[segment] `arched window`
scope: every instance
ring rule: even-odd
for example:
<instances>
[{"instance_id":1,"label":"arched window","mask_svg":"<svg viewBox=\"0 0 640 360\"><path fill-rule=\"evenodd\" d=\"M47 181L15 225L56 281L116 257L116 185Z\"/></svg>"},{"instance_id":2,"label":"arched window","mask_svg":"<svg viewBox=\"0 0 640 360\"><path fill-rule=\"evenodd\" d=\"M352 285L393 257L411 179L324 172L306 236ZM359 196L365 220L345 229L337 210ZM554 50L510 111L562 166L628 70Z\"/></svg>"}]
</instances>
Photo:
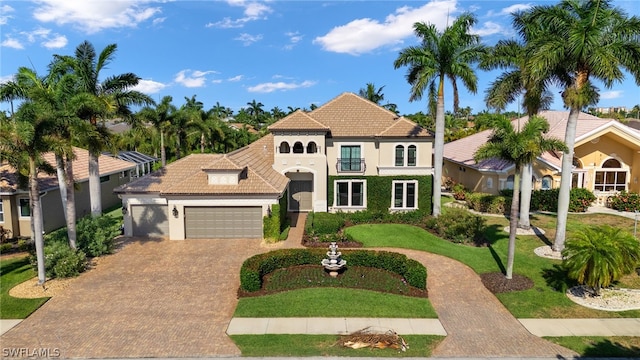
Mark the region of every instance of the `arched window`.
<instances>
[{"instance_id":1,"label":"arched window","mask_svg":"<svg viewBox=\"0 0 640 360\"><path fill-rule=\"evenodd\" d=\"M505 189L510 189L511 191L514 187L514 175L509 175L507 178L505 186Z\"/></svg>"},{"instance_id":2,"label":"arched window","mask_svg":"<svg viewBox=\"0 0 640 360\"><path fill-rule=\"evenodd\" d=\"M307 153L316 153L317 151L317 146L315 142L312 141L307 144Z\"/></svg>"},{"instance_id":3,"label":"arched window","mask_svg":"<svg viewBox=\"0 0 640 360\"><path fill-rule=\"evenodd\" d=\"M304 151L304 147L302 143L300 142L296 142L293 147L293 153L303 153Z\"/></svg>"},{"instance_id":4,"label":"arched window","mask_svg":"<svg viewBox=\"0 0 640 360\"><path fill-rule=\"evenodd\" d=\"M284 141L280 144L279 149L279 153L289 153L290 151L290 147L288 143Z\"/></svg>"},{"instance_id":5,"label":"arched window","mask_svg":"<svg viewBox=\"0 0 640 360\"><path fill-rule=\"evenodd\" d=\"M397 145L395 148L395 166L404 166L404 146L400 145Z\"/></svg>"},{"instance_id":6,"label":"arched window","mask_svg":"<svg viewBox=\"0 0 640 360\"><path fill-rule=\"evenodd\" d=\"M553 178L551 176L547 175L545 177L544 175L541 181L541 190L548 190L552 189Z\"/></svg>"},{"instance_id":7,"label":"arched window","mask_svg":"<svg viewBox=\"0 0 640 360\"><path fill-rule=\"evenodd\" d=\"M416 166L417 150L416 145L411 145L408 147L407 162L407 166Z\"/></svg>"},{"instance_id":8,"label":"arched window","mask_svg":"<svg viewBox=\"0 0 640 360\"><path fill-rule=\"evenodd\" d=\"M609 158L601 165L602 171L596 171L594 185L594 190L599 191L621 191L627 189L627 183L628 171L622 167L622 164L617 159Z\"/></svg>"}]
</instances>

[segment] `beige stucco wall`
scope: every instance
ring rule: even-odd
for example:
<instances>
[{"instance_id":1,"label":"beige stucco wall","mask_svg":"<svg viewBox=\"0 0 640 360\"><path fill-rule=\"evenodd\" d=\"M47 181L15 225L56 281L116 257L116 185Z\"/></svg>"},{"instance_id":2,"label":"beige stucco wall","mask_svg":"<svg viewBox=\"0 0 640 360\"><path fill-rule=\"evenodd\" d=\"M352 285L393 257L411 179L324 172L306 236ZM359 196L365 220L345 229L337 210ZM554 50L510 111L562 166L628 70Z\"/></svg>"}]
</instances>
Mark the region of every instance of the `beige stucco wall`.
<instances>
[{"instance_id":1,"label":"beige stucco wall","mask_svg":"<svg viewBox=\"0 0 640 360\"><path fill-rule=\"evenodd\" d=\"M327 157L328 175L330 176L351 174L358 175L372 176L377 175L377 166L379 163L379 156L378 145L374 139L356 138L331 138L327 140ZM341 146L345 146L348 145L356 145L360 146L361 158L364 159L365 168L365 172L338 172L337 165L338 158L341 158Z\"/></svg>"}]
</instances>

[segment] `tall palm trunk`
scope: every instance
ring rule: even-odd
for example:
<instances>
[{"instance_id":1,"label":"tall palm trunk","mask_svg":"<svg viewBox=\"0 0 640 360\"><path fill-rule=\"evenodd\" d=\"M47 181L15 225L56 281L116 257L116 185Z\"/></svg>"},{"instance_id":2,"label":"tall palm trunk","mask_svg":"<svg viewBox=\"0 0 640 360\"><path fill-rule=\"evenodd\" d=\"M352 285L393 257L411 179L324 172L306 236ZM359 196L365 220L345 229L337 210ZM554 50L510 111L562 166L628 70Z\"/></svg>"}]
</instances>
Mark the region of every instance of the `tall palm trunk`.
<instances>
[{"instance_id":1,"label":"tall palm trunk","mask_svg":"<svg viewBox=\"0 0 640 360\"><path fill-rule=\"evenodd\" d=\"M433 188L433 212L432 214L435 218L439 216L441 212L441 185L444 139L445 118L444 109L444 75L441 74L438 92L435 128L436 128L434 146L434 165Z\"/></svg>"},{"instance_id":2,"label":"tall palm trunk","mask_svg":"<svg viewBox=\"0 0 640 360\"><path fill-rule=\"evenodd\" d=\"M69 244L72 249L76 249L75 203L75 197L73 183L72 161L67 157L66 162L62 154L56 154L56 169L59 187L67 229Z\"/></svg>"},{"instance_id":3,"label":"tall palm trunk","mask_svg":"<svg viewBox=\"0 0 640 360\"><path fill-rule=\"evenodd\" d=\"M514 261L518 219L518 211L520 204L520 173L521 169L516 168L514 179L513 195L510 213L510 225L508 249L506 273L506 279L512 279Z\"/></svg>"},{"instance_id":4,"label":"tall palm trunk","mask_svg":"<svg viewBox=\"0 0 640 360\"><path fill-rule=\"evenodd\" d=\"M532 164L530 163L524 165L522 169L522 184L520 198L520 207L519 205L520 213L518 227L528 230L531 226L529 217L530 213L529 209L532 189L532 185L531 181L532 177Z\"/></svg>"},{"instance_id":5,"label":"tall palm trunk","mask_svg":"<svg viewBox=\"0 0 640 360\"><path fill-rule=\"evenodd\" d=\"M162 167L165 167L166 165L166 151L164 141L164 131L161 130L160 132L161 142L161 161Z\"/></svg>"},{"instance_id":6,"label":"tall palm trunk","mask_svg":"<svg viewBox=\"0 0 640 360\"><path fill-rule=\"evenodd\" d=\"M578 117L581 109L577 107L571 107L568 118L565 136L565 143L568 149L563 153L561 176L561 181L558 198L558 207L556 233L552 250L561 252L564 248L564 244L566 239L566 229L570 198L570 194L572 179L572 172L576 132Z\"/></svg>"},{"instance_id":7,"label":"tall palm trunk","mask_svg":"<svg viewBox=\"0 0 640 360\"><path fill-rule=\"evenodd\" d=\"M29 159L29 193L31 212L31 219L34 243L35 243L37 264L38 281L38 285L43 285L46 281L43 233L44 229L39 190L37 179L37 171L35 159L31 156Z\"/></svg>"},{"instance_id":8,"label":"tall palm trunk","mask_svg":"<svg viewBox=\"0 0 640 360\"><path fill-rule=\"evenodd\" d=\"M90 200L91 214L93 217L97 217L101 215L102 211L101 198L101 188L99 170L98 159L99 155L90 150L89 153L89 180Z\"/></svg>"}]
</instances>

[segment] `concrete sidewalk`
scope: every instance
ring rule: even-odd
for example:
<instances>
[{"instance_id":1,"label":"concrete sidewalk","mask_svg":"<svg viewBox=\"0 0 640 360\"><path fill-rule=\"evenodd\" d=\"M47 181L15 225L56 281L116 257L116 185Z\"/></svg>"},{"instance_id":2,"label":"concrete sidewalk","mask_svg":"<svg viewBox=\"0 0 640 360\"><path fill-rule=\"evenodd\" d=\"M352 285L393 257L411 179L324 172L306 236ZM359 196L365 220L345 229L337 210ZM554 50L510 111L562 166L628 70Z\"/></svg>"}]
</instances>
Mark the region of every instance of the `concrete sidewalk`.
<instances>
[{"instance_id":1,"label":"concrete sidewalk","mask_svg":"<svg viewBox=\"0 0 640 360\"><path fill-rule=\"evenodd\" d=\"M401 335L436 335L447 336L446 331L438 319L409 319L387 318L232 318L226 333L230 335L250 334L254 335L271 334L348 334L366 328L371 331L383 333L391 329ZM541 337L551 336L640 336L640 318L606 318L604 319L517 319L531 334Z\"/></svg>"}]
</instances>

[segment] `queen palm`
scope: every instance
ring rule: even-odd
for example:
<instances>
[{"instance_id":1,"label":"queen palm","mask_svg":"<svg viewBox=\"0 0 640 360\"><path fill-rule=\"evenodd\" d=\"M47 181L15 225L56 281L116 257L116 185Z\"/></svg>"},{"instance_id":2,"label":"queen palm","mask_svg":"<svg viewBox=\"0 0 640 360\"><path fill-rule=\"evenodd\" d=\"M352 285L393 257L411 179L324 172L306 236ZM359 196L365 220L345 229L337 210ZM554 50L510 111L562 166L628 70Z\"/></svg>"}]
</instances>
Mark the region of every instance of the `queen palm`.
<instances>
[{"instance_id":1,"label":"queen palm","mask_svg":"<svg viewBox=\"0 0 640 360\"><path fill-rule=\"evenodd\" d=\"M513 22L520 34L530 32L532 23L536 29L529 48L529 71L538 78L544 78L552 71L561 67L570 79L570 85L564 87L562 95L565 106L570 109L565 135L566 150L563 155L561 181L558 204L558 214L554 250L560 251L564 248L570 193L577 121L580 111L587 106L598 101L598 93L590 80L596 79L602 82L608 88L624 78L623 68L633 76L640 86L640 19L636 16L629 17L621 9L613 7L610 0L587 1L573 0L564 0L553 6L535 6L523 13Z\"/></svg>"},{"instance_id":2,"label":"queen palm","mask_svg":"<svg viewBox=\"0 0 640 360\"><path fill-rule=\"evenodd\" d=\"M150 97L140 92L130 89L139 83L140 78L131 72L108 77L100 82L100 74L114 58L117 48L116 44L107 45L98 55L90 42L84 41L75 49L75 56L64 56L56 55L55 59L65 65L77 78L76 91L85 96L85 105L78 108L78 116L92 125L92 133L84 137L84 144L88 147L89 155L89 183L91 210L92 216L99 216L102 211L100 180L98 158L100 154L110 143L109 132L104 125L104 121L110 118L120 117L125 119L133 115L128 106L135 105L146 105L155 103Z\"/></svg>"},{"instance_id":3,"label":"queen palm","mask_svg":"<svg viewBox=\"0 0 640 360\"><path fill-rule=\"evenodd\" d=\"M154 126L160 135L160 145L161 163L163 167L166 166L166 158L165 135L173 120L176 115L177 109L172 103L172 96L164 96L159 103L154 108L149 106L142 108L138 114L139 118L144 121L149 122Z\"/></svg>"},{"instance_id":4,"label":"queen palm","mask_svg":"<svg viewBox=\"0 0 640 360\"><path fill-rule=\"evenodd\" d=\"M562 253L564 258L563 265L567 270L569 277L576 280L580 283L590 287L594 290L595 295L599 295L601 287L606 287L624 275L631 273L640 262L640 244L633 235L619 228L615 228L608 225L603 225L582 229L574 233L568 240Z\"/></svg>"},{"instance_id":5,"label":"queen palm","mask_svg":"<svg viewBox=\"0 0 640 360\"><path fill-rule=\"evenodd\" d=\"M466 12L456 19L452 25L440 32L435 25L419 22L414 24L414 32L421 42L419 46L411 46L400 51L398 58L393 62L396 69L404 66L408 66L406 78L411 87L409 101L420 100L427 88L431 98L437 97L434 151L433 204L433 216L439 216L441 209L440 204L444 139L444 83L447 78L455 84L458 78L461 79L466 88L474 94L477 90L477 77L471 65L478 60L484 51L484 47L480 43L480 37L470 33L470 29L476 22L475 16ZM456 84L453 89L458 89Z\"/></svg>"},{"instance_id":6,"label":"queen palm","mask_svg":"<svg viewBox=\"0 0 640 360\"><path fill-rule=\"evenodd\" d=\"M40 198L40 191L38 181L38 176L40 172L54 173L54 169L43 159L42 155L51 150L52 139L51 134L55 126L55 121L52 109L46 103L33 101L28 97L19 106L13 117L13 121L3 122L0 126L0 157L6 160L15 168L21 183L25 176L27 177L32 235L35 243L38 275L38 284L42 285L46 281L45 272L44 243L43 235L44 231L43 216Z\"/></svg>"},{"instance_id":7,"label":"queen palm","mask_svg":"<svg viewBox=\"0 0 640 360\"><path fill-rule=\"evenodd\" d=\"M549 125L545 118L533 116L519 129L515 129L511 121L504 119L496 122L490 139L478 149L474 155L476 161L494 158L508 161L514 164L514 185L510 215L510 228L506 274L507 280L512 278L517 230L520 195L520 174L523 166L530 163L544 152L548 151L563 150L566 146L559 140L542 136L549 130Z\"/></svg>"}]
</instances>

